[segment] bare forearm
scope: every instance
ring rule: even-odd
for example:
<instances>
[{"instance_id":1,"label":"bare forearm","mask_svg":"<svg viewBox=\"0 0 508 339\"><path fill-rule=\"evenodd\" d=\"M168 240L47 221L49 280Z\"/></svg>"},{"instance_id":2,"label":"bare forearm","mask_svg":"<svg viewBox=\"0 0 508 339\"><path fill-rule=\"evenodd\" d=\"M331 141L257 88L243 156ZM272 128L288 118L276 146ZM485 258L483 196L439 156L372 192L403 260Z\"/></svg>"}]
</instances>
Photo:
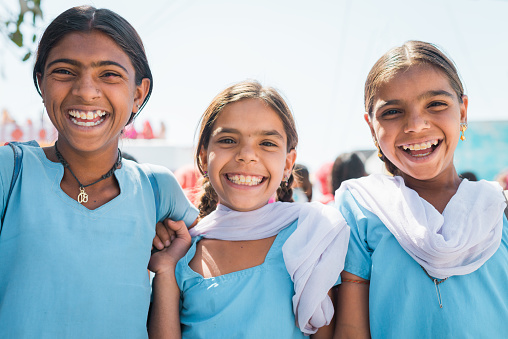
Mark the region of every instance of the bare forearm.
<instances>
[{"instance_id":1,"label":"bare forearm","mask_svg":"<svg viewBox=\"0 0 508 339\"><path fill-rule=\"evenodd\" d=\"M342 284L338 287L336 304L337 304L336 322L334 339L352 338L357 339L366 339L370 338L369 314L369 282L366 280L346 272L342 272Z\"/></svg>"},{"instance_id":2,"label":"bare forearm","mask_svg":"<svg viewBox=\"0 0 508 339\"><path fill-rule=\"evenodd\" d=\"M180 293L174 273L156 274L152 286L153 299L151 312L148 324L148 332L150 338L181 338L180 320L179 313L179 305Z\"/></svg>"}]
</instances>

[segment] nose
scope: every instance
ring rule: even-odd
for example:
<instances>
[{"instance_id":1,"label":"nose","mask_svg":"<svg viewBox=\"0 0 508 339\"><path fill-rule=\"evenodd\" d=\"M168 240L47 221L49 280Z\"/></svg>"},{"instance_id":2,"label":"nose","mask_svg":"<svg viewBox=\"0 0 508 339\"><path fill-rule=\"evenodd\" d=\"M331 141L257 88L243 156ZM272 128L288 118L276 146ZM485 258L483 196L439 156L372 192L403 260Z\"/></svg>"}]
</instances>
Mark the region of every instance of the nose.
<instances>
[{"instance_id":1,"label":"nose","mask_svg":"<svg viewBox=\"0 0 508 339\"><path fill-rule=\"evenodd\" d=\"M254 146L249 143L243 143L245 144L240 144L238 150L236 157L236 161L241 161L245 163L249 163L258 160L257 154Z\"/></svg>"},{"instance_id":2,"label":"nose","mask_svg":"<svg viewBox=\"0 0 508 339\"><path fill-rule=\"evenodd\" d=\"M429 128L430 128L430 126L427 118L424 113L417 110L413 110L415 111L407 112L406 116L406 120L404 130L405 133L411 133L409 132L417 133Z\"/></svg>"},{"instance_id":3,"label":"nose","mask_svg":"<svg viewBox=\"0 0 508 339\"><path fill-rule=\"evenodd\" d=\"M87 102L91 102L101 96L101 92L98 85L97 85L92 76L87 74L83 74L76 80L72 89L73 95L80 97L83 101Z\"/></svg>"}]
</instances>

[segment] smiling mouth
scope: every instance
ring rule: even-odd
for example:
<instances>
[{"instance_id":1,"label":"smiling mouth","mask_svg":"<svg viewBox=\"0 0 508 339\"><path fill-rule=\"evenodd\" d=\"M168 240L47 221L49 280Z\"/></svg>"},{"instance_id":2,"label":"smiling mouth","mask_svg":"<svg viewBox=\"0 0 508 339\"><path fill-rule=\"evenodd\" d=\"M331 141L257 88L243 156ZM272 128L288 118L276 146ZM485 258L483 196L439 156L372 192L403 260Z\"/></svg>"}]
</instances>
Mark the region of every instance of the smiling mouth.
<instances>
[{"instance_id":1,"label":"smiling mouth","mask_svg":"<svg viewBox=\"0 0 508 339\"><path fill-rule=\"evenodd\" d=\"M83 126L88 127L96 126L102 123L105 119L107 112L101 110L89 111L74 110L70 110L68 113L71 121L75 124L79 126Z\"/></svg>"},{"instance_id":2,"label":"smiling mouth","mask_svg":"<svg viewBox=\"0 0 508 339\"><path fill-rule=\"evenodd\" d=\"M412 144L406 144L399 147L400 148L404 151L410 155L414 157L424 157L430 155L439 145L441 141L437 139L433 139L422 143Z\"/></svg>"},{"instance_id":3,"label":"smiling mouth","mask_svg":"<svg viewBox=\"0 0 508 339\"><path fill-rule=\"evenodd\" d=\"M252 186L256 186L260 184L264 181L264 177L262 176L249 175L231 174L226 174L225 177L231 182L238 185Z\"/></svg>"}]
</instances>

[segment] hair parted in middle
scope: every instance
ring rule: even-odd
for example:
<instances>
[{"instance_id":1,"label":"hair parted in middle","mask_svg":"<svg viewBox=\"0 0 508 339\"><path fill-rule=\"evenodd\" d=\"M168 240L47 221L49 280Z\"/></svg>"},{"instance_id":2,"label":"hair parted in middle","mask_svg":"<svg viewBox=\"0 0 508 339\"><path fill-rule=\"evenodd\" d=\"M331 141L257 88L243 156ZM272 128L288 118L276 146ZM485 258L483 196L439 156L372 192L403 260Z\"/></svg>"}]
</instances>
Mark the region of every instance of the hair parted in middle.
<instances>
[{"instance_id":1,"label":"hair parted in middle","mask_svg":"<svg viewBox=\"0 0 508 339\"><path fill-rule=\"evenodd\" d=\"M413 40L405 42L402 46L393 48L384 54L374 65L371 69L368 75L365 84L364 97L365 111L372 119L374 101L376 94L382 85L386 83L399 73L411 67L422 65L429 65L440 71L445 75L456 94L460 103L462 103L464 92L464 88L456 67L453 61L438 47L431 43ZM382 160L385 164L386 169L392 174L397 175L398 169L382 154L382 150L380 150Z\"/></svg>"},{"instance_id":2,"label":"hair parted in middle","mask_svg":"<svg viewBox=\"0 0 508 339\"><path fill-rule=\"evenodd\" d=\"M33 71L33 82L39 94L42 95L37 80L37 74L44 75L45 68L47 59L52 49L65 37L71 33L86 33L99 32L108 36L120 47L129 58L135 71L135 84L139 86L144 78L149 79L150 83L148 92L137 113L132 113L131 118L128 124L140 113L150 98L153 87L153 78L143 44L140 37L132 25L117 13L107 9L97 9L94 7L85 5L71 8L65 11L52 21L43 33L38 46L36 59Z\"/></svg>"},{"instance_id":3,"label":"hair parted in middle","mask_svg":"<svg viewBox=\"0 0 508 339\"><path fill-rule=\"evenodd\" d=\"M296 148L298 141L298 137L295 122L292 114L288 106L283 98L274 88L262 86L258 81L252 80L247 80L235 84L225 89L214 98L204 113L201 119L198 141L195 153L195 157L198 168L201 174L204 174L203 164L200 154L202 149L207 150L213 126L222 110L229 104L243 100L250 99L256 99L263 100L280 118L284 127L287 138L287 153ZM203 178L203 192L199 203L200 218L204 217L216 209L218 198L208 178ZM290 176L287 180L287 185L283 184L277 189L277 200L280 201L292 202L292 184L294 180L294 176L292 172Z\"/></svg>"}]
</instances>

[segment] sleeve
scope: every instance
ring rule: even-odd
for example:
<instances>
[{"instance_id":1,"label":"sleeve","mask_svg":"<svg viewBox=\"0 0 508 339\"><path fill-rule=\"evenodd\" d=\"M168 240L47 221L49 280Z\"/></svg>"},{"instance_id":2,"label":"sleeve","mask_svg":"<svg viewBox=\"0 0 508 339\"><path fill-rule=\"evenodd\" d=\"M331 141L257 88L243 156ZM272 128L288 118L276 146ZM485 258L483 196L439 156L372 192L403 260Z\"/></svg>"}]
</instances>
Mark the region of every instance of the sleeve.
<instances>
[{"instance_id":1,"label":"sleeve","mask_svg":"<svg viewBox=\"0 0 508 339\"><path fill-rule=\"evenodd\" d=\"M0 216L3 216L5 207L5 204L11 183L14 167L14 156L11 146L1 146L0 149L0 208Z\"/></svg>"},{"instance_id":2,"label":"sleeve","mask_svg":"<svg viewBox=\"0 0 508 339\"><path fill-rule=\"evenodd\" d=\"M159 221L169 218L173 220L183 220L187 226L190 226L196 219L199 213L197 209L189 200L184 193L176 178L172 172L163 166L150 165L157 181L160 197L160 201L158 213L157 215L161 216Z\"/></svg>"},{"instance_id":3,"label":"sleeve","mask_svg":"<svg viewBox=\"0 0 508 339\"><path fill-rule=\"evenodd\" d=\"M351 232L349 241L348 250L345 261L344 271L351 273L365 279L370 280L372 261L371 259L372 251L369 247L367 241L367 235L368 219L358 205L356 201L349 191L344 191L335 198L337 207L350 227Z\"/></svg>"}]
</instances>

